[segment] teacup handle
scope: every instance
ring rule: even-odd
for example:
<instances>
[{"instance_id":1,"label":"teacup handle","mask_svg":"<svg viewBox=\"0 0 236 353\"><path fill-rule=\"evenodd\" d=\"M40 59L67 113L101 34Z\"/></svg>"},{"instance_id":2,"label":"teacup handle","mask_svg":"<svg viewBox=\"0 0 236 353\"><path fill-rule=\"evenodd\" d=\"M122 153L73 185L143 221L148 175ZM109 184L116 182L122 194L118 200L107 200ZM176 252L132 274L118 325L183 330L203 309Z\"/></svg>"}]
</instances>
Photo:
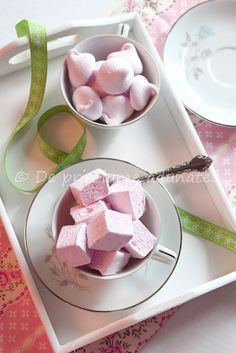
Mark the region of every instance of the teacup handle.
<instances>
[{"instance_id":1,"label":"teacup handle","mask_svg":"<svg viewBox=\"0 0 236 353\"><path fill-rule=\"evenodd\" d=\"M128 24L124 23L120 23L117 28L117 32L116 34L124 37L127 38L129 34L130 28L130 26Z\"/></svg>"},{"instance_id":2,"label":"teacup handle","mask_svg":"<svg viewBox=\"0 0 236 353\"><path fill-rule=\"evenodd\" d=\"M157 260L161 260L169 262L171 261L172 262L177 260L177 254L172 250L168 248L161 245L157 245L156 249L152 256L152 258L156 259Z\"/></svg>"}]
</instances>

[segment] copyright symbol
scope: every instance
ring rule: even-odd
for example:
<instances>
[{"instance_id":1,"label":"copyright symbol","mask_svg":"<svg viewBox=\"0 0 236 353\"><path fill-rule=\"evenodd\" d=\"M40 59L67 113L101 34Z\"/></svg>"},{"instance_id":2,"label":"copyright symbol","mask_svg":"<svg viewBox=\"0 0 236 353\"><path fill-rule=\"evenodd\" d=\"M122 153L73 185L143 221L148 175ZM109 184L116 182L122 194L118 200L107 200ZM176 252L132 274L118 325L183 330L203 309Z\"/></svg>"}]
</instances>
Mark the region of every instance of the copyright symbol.
<instances>
[{"instance_id":1,"label":"copyright symbol","mask_svg":"<svg viewBox=\"0 0 236 353\"><path fill-rule=\"evenodd\" d=\"M20 183L25 181L29 179L29 174L26 173L22 171L18 171L16 174L14 180L15 178L15 182Z\"/></svg>"}]
</instances>

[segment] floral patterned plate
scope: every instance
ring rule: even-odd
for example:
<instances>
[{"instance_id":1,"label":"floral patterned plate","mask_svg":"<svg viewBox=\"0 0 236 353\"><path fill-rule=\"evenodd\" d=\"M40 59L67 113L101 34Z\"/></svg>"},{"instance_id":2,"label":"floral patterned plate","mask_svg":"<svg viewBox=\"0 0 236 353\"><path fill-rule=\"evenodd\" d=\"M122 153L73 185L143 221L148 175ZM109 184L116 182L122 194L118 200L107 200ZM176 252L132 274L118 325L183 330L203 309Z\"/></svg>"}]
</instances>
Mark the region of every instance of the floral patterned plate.
<instances>
[{"instance_id":1,"label":"floral patterned plate","mask_svg":"<svg viewBox=\"0 0 236 353\"><path fill-rule=\"evenodd\" d=\"M171 80L173 85L186 107L204 119L208 120L215 123L227 126L236 126L236 119L235 115L236 107L236 101L235 97L236 89L236 72L235 68L236 58L236 38L235 34L236 12L236 2L231 0L215 0L201 3L190 9L179 18L172 28L167 39L164 52L164 61L167 72Z\"/></svg>"},{"instance_id":2,"label":"floral patterned plate","mask_svg":"<svg viewBox=\"0 0 236 353\"><path fill-rule=\"evenodd\" d=\"M111 159L91 159L69 167L60 172L44 185L38 193L32 203L27 217L25 229L25 240L26 248L32 267L44 285L54 294L65 302L74 306L93 311L111 311L120 310L132 307L145 301L159 291L171 276L177 264L180 252L182 240L182 233L178 214L172 199L164 187L158 182L151 182L142 184L146 191L151 195L159 210L161 222L161 244L178 254L177 261L161 261L153 257L142 267L135 272L124 277L104 281L87 276L78 269L73 269L66 265L62 258L58 256L55 247L55 241L52 235L52 222L55 206L60 197L74 179L87 172L99 167L110 173L132 177L146 173L141 169L127 162Z\"/></svg>"}]
</instances>

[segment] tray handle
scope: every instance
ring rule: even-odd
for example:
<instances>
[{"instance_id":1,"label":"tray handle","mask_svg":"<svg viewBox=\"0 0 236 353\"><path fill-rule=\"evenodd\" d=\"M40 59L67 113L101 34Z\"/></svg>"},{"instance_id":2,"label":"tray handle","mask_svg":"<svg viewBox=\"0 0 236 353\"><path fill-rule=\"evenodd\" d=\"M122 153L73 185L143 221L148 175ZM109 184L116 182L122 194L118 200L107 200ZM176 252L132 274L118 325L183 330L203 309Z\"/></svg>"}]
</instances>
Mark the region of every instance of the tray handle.
<instances>
[{"instance_id":1,"label":"tray handle","mask_svg":"<svg viewBox=\"0 0 236 353\"><path fill-rule=\"evenodd\" d=\"M105 29L109 33L117 33L117 24L127 24L131 28L136 15L134 12L120 16L102 19L90 20L82 20L72 21L68 24L48 31L48 55L49 59L66 53L68 49L75 45L90 32L94 31L93 27L98 27L98 33L104 33ZM30 56L28 38L24 37L15 40L1 49L0 50L0 77L27 67L30 63Z\"/></svg>"}]
</instances>

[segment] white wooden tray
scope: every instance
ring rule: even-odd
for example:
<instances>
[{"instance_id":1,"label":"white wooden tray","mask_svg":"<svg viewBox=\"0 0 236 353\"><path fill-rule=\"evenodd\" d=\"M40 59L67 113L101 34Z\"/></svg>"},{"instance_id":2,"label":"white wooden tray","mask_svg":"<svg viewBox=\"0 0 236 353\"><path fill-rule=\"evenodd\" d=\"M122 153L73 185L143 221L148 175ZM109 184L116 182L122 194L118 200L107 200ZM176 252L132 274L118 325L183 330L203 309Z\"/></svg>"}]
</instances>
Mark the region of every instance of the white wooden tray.
<instances>
[{"instance_id":1,"label":"white wooden tray","mask_svg":"<svg viewBox=\"0 0 236 353\"><path fill-rule=\"evenodd\" d=\"M184 232L182 250L179 262L171 278L161 290L145 303L128 310L106 313L93 313L66 305L47 290L35 277L30 265L26 263L23 236L24 221L33 196L19 193L11 187L3 172L3 152L5 144L10 133L23 112L28 95L29 85L29 61L26 60L28 53L24 53L12 59L16 55L27 49L28 43L26 38L21 38L0 50L0 91L1 119L0 140L1 164L0 193L8 214L7 215L1 203L0 211L5 223L11 243L14 248L51 343L56 352L68 352L130 325L180 304L232 281L236 280L236 255L228 250L207 241ZM47 88L42 110L64 102L59 87L59 74L65 52L80 39L100 33L116 33L118 23L128 23L131 28L130 36L140 42L153 56L161 71L161 91L158 101L148 117L117 132L106 132L89 129L88 147L84 157L111 157L127 160L150 172L163 169L169 166L191 159L193 155L206 153L196 132L183 106L176 98L167 79L160 59L138 15L130 14L124 16L95 21L77 21L49 33L49 39L54 41L49 45L50 53ZM235 231L236 225L233 213L213 168L209 172L211 181L206 183L187 179L176 182L162 181L171 193L177 205L199 216ZM32 136L35 127L33 123L30 132L25 139L30 146L26 164L32 173L41 165L40 170L48 170L51 164L42 157ZM21 166L23 155L25 159L24 143L21 148L17 148L15 162ZM63 117L59 135L65 135L66 123ZM73 137L72 131L76 130L73 125L65 145L69 146ZM14 65L8 63L9 59L13 62L22 62ZM11 227L7 216L9 216L15 232ZM68 119L69 128L74 123Z\"/></svg>"}]
</instances>

